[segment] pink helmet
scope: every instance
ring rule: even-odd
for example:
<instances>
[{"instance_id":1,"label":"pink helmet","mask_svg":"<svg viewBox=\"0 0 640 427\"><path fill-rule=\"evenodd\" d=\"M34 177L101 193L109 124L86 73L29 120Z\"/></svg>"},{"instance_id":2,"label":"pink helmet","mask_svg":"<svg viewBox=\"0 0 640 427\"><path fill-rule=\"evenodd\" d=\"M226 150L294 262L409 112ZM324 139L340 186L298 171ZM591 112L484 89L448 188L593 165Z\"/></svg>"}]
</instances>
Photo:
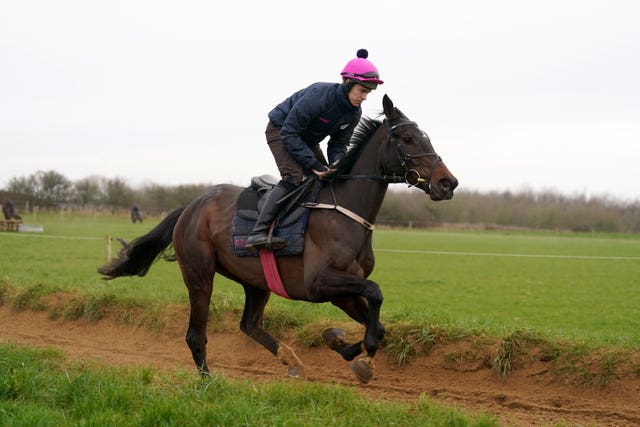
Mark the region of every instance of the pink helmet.
<instances>
[{"instance_id":1,"label":"pink helmet","mask_svg":"<svg viewBox=\"0 0 640 427\"><path fill-rule=\"evenodd\" d=\"M356 80L360 84L370 89L376 89L378 84L383 84L384 82L380 80L378 71L374 64L367 59L368 55L368 51L365 49L359 49L357 52L357 58L353 59L346 64L341 73L342 77Z\"/></svg>"}]
</instances>

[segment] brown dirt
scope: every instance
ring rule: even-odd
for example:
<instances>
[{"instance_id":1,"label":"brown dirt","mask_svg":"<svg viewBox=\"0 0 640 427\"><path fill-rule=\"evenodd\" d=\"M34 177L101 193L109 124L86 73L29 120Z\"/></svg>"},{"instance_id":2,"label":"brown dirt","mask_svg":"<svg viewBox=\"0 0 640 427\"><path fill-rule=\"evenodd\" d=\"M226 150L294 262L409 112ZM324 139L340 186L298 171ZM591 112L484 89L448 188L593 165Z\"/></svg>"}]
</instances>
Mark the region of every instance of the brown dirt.
<instances>
[{"instance_id":1,"label":"brown dirt","mask_svg":"<svg viewBox=\"0 0 640 427\"><path fill-rule=\"evenodd\" d=\"M513 426L552 425L558 423L569 425L640 426L640 379L636 373L612 381L604 387L582 386L560 380L551 373L549 364L536 360L519 366L504 381L497 378L487 359L466 357L471 347L466 343L439 344L427 355L418 356L402 368L386 361L383 350L378 354L373 380L367 385L359 385L349 370L347 362L325 347L305 348L290 337L282 339L292 346L305 365L308 381L352 386L366 395L390 401L410 401L424 394L434 401L475 413L482 411L497 417L502 425ZM185 327L188 316L186 310L176 310L172 329L159 334L142 327L125 326L108 319L97 322L50 320L45 312L15 312L3 305L0 309L0 343L13 343L30 346L60 348L73 360L87 359L118 366L142 366L163 369L195 369L184 339ZM287 371L270 353L238 331L209 333L208 362L211 370L232 377L265 381L282 379Z\"/></svg>"}]
</instances>

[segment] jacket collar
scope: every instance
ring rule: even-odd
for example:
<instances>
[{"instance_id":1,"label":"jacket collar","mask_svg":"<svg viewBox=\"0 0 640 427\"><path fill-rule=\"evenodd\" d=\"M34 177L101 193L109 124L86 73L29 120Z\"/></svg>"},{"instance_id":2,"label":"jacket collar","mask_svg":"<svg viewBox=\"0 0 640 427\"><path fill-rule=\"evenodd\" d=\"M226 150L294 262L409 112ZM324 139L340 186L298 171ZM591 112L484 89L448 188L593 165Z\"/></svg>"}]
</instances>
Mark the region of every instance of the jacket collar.
<instances>
[{"instance_id":1,"label":"jacket collar","mask_svg":"<svg viewBox=\"0 0 640 427\"><path fill-rule=\"evenodd\" d=\"M339 102L341 107L348 111L355 113L359 112L362 108L354 106L350 103L344 84L339 84L336 89L336 97Z\"/></svg>"}]
</instances>

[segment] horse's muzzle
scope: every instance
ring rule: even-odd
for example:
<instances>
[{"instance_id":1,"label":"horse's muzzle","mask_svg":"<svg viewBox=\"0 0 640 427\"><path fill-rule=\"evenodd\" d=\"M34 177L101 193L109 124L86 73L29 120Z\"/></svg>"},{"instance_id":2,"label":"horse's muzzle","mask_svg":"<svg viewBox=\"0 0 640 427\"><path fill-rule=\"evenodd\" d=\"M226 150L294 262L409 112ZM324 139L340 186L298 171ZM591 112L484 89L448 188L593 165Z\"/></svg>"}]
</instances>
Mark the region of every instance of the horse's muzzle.
<instances>
[{"instance_id":1,"label":"horse's muzzle","mask_svg":"<svg viewBox=\"0 0 640 427\"><path fill-rule=\"evenodd\" d=\"M435 201L446 200L453 198L455 189L458 185L458 180L452 177L450 178L443 178L438 181L435 185L431 183L429 185L428 190L425 190L430 196L431 199Z\"/></svg>"}]
</instances>

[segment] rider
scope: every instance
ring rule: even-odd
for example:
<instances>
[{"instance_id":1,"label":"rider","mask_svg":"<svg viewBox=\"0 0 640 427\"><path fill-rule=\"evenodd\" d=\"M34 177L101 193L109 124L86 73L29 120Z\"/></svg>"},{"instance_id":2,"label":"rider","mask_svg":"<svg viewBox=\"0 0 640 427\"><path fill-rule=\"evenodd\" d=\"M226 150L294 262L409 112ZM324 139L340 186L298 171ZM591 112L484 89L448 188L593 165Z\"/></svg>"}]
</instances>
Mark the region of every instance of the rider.
<instances>
[{"instance_id":1,"label":"rider","mask_svg":"<svg viewBox=\"0 0 640 427\"><path fill-rule=\"evenodd\" d=\"M321 179L328 179L335 170L335 166L346 154L349 141L362 113L361 105L369 93L382 83L377 68L367 59L368 51L360 48L357 52L357 57L348 62L341 73L343 83L331 83L317 82L295 93L279 104L268 114L269 120L265 133L267 141L281 175L281 180L268 195L257 221L245 245L246 249L259 249L265 247L276 249L283 247L286 243L281 239L272 237L269 242L269 229L279 209L277 202L300 185L305 174L312 172ZM328 163L318 143L330 135L327 147Z\"/></svg>"},{"instance_id":2,"label":"rider","mask_svg":"<svg viewBox=\"0 0 640 427\"><path fill-rule=\"evenodd\" d=\"M17 215L13 202L11 199L7 199L5 203L2 207L2 211L6 220L19 219L21 219L19 215Z\"/></svg>"}]
</instances>

